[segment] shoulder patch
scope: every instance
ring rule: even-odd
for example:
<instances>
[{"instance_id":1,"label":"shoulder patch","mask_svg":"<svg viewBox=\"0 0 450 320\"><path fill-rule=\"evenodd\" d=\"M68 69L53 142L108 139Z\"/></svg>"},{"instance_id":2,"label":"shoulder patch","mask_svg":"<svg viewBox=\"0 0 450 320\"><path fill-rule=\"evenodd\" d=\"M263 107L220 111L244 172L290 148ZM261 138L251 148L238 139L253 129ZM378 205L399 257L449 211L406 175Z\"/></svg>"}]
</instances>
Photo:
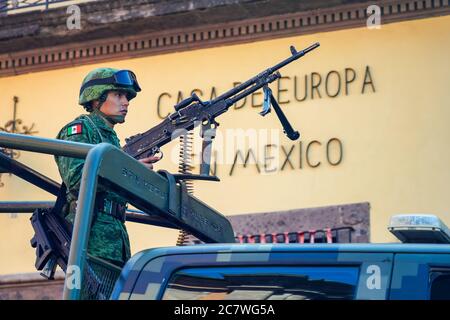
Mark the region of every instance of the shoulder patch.
<instances>
[{"instance_id":1,"label":"shoulder patch","mask_svg":"<svg viewBox=\"0 0 450 320\"><path fill-rule=\"evenodd\" d=\"M66 130L67 130L67 136L69 137L73 135L81 134L83 131L83 124L80 120L80 122L75 122L69 125Z\"/></svg>"}]
</instances>

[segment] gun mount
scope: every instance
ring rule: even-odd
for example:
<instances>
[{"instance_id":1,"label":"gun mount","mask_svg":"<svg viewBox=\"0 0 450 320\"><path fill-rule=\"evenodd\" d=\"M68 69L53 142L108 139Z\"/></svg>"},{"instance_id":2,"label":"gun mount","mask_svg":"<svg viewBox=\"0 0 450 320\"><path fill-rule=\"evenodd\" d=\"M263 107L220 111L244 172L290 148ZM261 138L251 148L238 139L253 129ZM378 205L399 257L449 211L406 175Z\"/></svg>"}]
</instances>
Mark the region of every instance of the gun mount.
<instances>
[{"instance_id":1,"label":"gun mount","mask_svg":"<svg viewBox=\"0 0 450 320\"><path fill-rule=\"evenodd\" d=\"M209 243L234 243L234 233L229 221L221 214L193 196L187 193L181 176L172 175L166 172L156 172L149 170L139 162L112 145L104 143L97 146L79 143L0 132L0 146L16 149L83 158L86 157L75 221L71 237L69 228L60 227L60 221L51 215L56 214L42 207L42 203L37 203L35 215L32 221L36 233L31 242L37 253L36 267L40 268L45 276L50 279L58 263L68 276L74 271L73 266L78 266L83 271L88 258L86 254L97 186L102 185L114 191L145 214L127 214L127 219L131 216L136 221L166 227L186 230L203 241ZM13 173L53 194L59 189L59 184L12 159L5 156L0 158L0 166L4 171ZM80 288L73 288L66 285L64 298L77 299L80 293ZM8 208L15 206L16 211L28 211L32 206L28 203L24 209L17 204L5 203ZM86 274L93 273L86 264ZM148 216L148 220L141 216ZM70 251L66 250L70 245Z\"/></svg>"}]
</instances>

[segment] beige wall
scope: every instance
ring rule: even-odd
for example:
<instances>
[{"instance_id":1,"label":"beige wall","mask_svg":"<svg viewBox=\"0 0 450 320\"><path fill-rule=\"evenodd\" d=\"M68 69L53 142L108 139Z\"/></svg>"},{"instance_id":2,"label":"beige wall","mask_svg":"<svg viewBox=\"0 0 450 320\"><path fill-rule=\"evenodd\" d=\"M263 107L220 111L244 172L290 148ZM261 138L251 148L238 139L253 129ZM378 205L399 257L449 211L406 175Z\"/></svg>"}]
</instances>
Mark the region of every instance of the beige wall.
<instances>
[{"instance_id":1,"label":"beige wall","mask_svg":"<svg viewBox=\"0 0 450 320\"><path fill-rule=\"evenodd\" d=\"M281 93L281 101L291 100L282 106L292 123L302 134L302 169L299 168L299 142L291 142L282 135L279 142L287 151L295 144L291 157L294 168L288 166L270 174L258 174L254 165L237 165L230 177L231 163L218 166L221 183L196 182L196 195L205 202L225 214L273 211L368 201L371 205L371 242L393 241L386 228L390 216L395 213L418 212L435 213L450 226L448 191L450 153L448 148L449 128L447 122L450 117L448 92L450 39L448 35L450 20L449 16L384 25L379 30L355 29L164 55L23 75L0 79L0 127L12 117L12 96L19 95L18 117L28 125L34 122L39 136L54 137L60 128L82 111L76 102L81 79L93 68L106 65L135 70L144 91L132 103L126 125L116 128L122 139L153 126L160 121L156 109L158 96L164 92L171 93L174 104L179 89L187 96L194 87L208 93L214 85L221 94L235 81L244 80L287 56L289 45L294 44L298 50L318 40L321 47L281 71L287 78L280 85L288 90ZM28 214L13 218L5 214L0 217L0 273L33 272L34 253L29 244L32 233ZM244 107L227 113L219 119L221 129L280 129L274 113L262 119L248 101ZM175 244L177 232L128 223L134 252L150 247ZM0 200L53 200L52 196L14 177L2 175L6 187L0 188ZM51 156L22 152L20 161L59 181L56 167ZM301 90L296 95L302 95L305 74L310 82L312 71L320 74L323 83L319 88L322 96L300 102L295 100L293 86L295 76ZM324 84L328 72L336 70L344 82L346 67L356 71L356 79L348 85L348 95L343 81L339 95L333 98L326 95ZM343 147L342 163L334 166L326 162L326 142L333 138L340 139ZM165 147L165 157L156 167L176 171L176 164L170 161L171 147ZM307 165L305 155L307 145L314 140L321 142L310 147L309 159L312 164L322 161L316 169ZM374 85L365 85L365 94L361 93L367 65ZM329 75L329 92L334 93L337 88L336 73ZM336 143L331 143L331 160L335 162L338 155ZM169 100L166 95L161 101L161 111L168 112ZM271 149L270 157L279 152L283 163L283 153L279 146ZM259 157L262 170L264 159ZM277 92L277 83L271 86ZM255 95L256 103L262 98Z\"/></svg>"}]
</instances>

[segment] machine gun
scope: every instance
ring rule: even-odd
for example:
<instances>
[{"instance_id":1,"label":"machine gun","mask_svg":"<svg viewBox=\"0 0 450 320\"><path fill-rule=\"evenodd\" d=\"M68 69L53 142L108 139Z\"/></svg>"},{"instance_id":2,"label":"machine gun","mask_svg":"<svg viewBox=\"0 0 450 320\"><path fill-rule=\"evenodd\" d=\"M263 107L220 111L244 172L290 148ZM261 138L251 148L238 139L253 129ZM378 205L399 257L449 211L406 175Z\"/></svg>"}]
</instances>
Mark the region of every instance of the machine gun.
<instances>
[{"instance_id":1,"label":"machine gun","mask_svg":"<svg viewBox=\"0 0 450 320\"><path fill-rule=\"evenodd\" d=\"M203 101L194 93L188 98L180 102L174 106L175 112L171 114L158 125L143 133L135 135L127 139L123 150L134 158L139 159L160 153L162 155L160 148L185 132L193 129L197 124L201 124L201 135L203 139L202 150L202 162L200 168L200 175L196 178L207 177L209 174L209 167L211 156L212 139L215 137L215 131L218 125L215 119L219 116L227 111L235 103L258 90L263 88L264 94L264 100L263 109L260 113L261 117L267 115L271 110L272 105L283 127L284 132L290 140L297 140L300 136L299 132L293 129L274 97L270 88L269 84L282 77L278 70L318 47L320 43L316 43L303 50L297 51L294 46L290 46L291 56L270 68L214 99L209 101Z\"/></svg>"}]
</instances>

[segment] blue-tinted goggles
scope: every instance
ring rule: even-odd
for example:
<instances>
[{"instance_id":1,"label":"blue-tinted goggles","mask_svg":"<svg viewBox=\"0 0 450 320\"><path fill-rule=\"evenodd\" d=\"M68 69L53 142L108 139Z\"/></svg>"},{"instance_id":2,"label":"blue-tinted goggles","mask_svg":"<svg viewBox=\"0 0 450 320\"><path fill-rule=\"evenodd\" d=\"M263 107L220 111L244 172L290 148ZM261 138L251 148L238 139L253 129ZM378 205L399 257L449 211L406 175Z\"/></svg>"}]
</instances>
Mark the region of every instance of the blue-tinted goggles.
<instances>
[{"instance_id":1,"label":"blue-tinted goggles","mask_svg":"<svg viewBox=\"0 0 450 320\"><path fill-rule=\"evenodd\" d=\"M142 91L138 83L135 75L132 71L128 70L121 70L114 73L111 77L100 79L93 79L87 82L81 87L80 92L80 96L85 88L96 85L107 84L112 84L116 86L123 87L131 87L137 92Z\"/></svg>"}]
</instances>

